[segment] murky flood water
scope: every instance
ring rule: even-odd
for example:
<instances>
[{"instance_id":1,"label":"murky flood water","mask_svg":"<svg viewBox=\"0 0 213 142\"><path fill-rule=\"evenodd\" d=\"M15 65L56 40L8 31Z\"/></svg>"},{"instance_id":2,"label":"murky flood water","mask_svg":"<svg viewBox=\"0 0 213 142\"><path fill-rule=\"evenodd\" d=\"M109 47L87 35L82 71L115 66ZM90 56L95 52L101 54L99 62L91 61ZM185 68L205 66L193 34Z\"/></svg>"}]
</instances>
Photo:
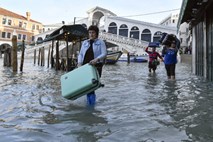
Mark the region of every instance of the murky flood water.
<instances>
[{"instance_id":1,"label":"murky flood water","mask_svg":"<svg viewBox=\"0 0 213 142\"><path fill-rule=\"evenodd\" d=\"M147 63L131 63L128 67L126 63L121 62L116 65L108 65L104 66L102 80L106 87L97 90L97 103L95 107L91 108L86 105L86 97L84 96L74 101L67 100L61 97L60 82L60 77L64 72L57 72L52 69L45 67L34 66L32 60L25 60L23 73L12 74L11 69L3 67L2 62L0 58L0 141L17 142L44 142L48 141L53 142L128 142L132 141L137 142L213 142L213 84L191 74L191 67L187 64L177 64L177 81L167 81L166 75L163 63L159 66L156 74L148 74Z\"/></svg>"}]
</instances>

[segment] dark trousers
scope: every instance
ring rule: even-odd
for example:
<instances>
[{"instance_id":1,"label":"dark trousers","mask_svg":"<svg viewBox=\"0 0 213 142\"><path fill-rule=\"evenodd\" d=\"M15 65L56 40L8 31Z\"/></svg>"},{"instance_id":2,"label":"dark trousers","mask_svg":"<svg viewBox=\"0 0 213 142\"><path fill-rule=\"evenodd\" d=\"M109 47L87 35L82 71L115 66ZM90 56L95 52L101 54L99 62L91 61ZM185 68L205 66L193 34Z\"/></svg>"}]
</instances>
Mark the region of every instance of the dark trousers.
<instances>
[{"instance_id":1,"label":"dark trousers","mask_svg":"<svg viewBox=\"0 0 213 142\"><path fill-rule=\"evenodd\" d=\"M176 64L169 64L165 65L165 67L167 72L167 76L175 76L175 70Z\"/></svg>"},{"instance_id":2,"label":"dark trousers","mask_svg":"<svg viewBox=\"0 0 213 142\"><path fill-rule=\"evenodd\" d=\"M156 65L151 62L149 62L148 67L149 68L155 70L157 69L157 65Z\"/></svg>"}]
</instances>

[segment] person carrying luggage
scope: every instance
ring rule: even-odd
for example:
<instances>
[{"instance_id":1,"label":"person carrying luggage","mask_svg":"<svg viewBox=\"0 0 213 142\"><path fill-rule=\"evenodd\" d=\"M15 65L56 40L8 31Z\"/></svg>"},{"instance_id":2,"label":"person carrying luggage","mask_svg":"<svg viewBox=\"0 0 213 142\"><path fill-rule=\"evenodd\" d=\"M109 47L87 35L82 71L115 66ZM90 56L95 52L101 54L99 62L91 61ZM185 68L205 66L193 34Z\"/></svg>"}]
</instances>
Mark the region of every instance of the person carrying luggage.
<instances>
[{"instance_id":1,"label":"person carrying luggage","mask_svg":"<svg viewBox=\"0 0 213 142\"><path fill-rule=\"evenodd\" d=\"M148 51L149 47L150 46L146 47L145 51L147 52L149 56L149 60L148 65L149 71L150 73L152 69L154 74L156 69L157 69L157 65L159 65L159 63L158 59L159 57L162 61L163 59L160 54L156 51L156 47L151 47L152 49L152 51Z\"/></svg>"},{"instance_id":2,"label":"person carrying luggage","mask_svg":"<svg viewBox=\"0 0 213 142\"><path fill-rule=\"evenodd\" d=\"M78 57L78 64L77 66L79 67L83 65L88 63L95 66L97 69L99 73L100 78L101 77L103 64L104 64L104 60L106 57L107 53L106 46L104 41L98 38L99 30L98 26L92 25L88 28L89 39L83 41ZM93 91L87 94L87 103L90 105L94 105L96 101L96 98L95 91Z\"/></svg>"},{"instance_id":3,"label":"person carrying luggage","mask_svg":"<svg viewBox=\"0 0 213 142\"><path fill-rule=\"evenodd\" d=\"M171 80L175 80L175 72L177 61L178 46L179 42L176 37L176 36L172 34L168 34L166 38L165 39L162 44L164 45L164 47L162 51L162 55L164 58L164 62L167 75L168 79Z\"/></svg>"}]
</instances>

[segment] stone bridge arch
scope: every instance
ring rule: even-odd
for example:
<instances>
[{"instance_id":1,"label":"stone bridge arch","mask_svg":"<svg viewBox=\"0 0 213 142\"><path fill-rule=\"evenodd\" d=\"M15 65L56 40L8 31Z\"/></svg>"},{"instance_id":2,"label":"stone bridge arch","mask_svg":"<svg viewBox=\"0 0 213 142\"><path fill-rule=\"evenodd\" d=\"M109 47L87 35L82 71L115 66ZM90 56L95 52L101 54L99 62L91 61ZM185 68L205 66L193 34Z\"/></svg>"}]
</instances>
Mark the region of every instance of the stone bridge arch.
<instances>
[{"instance_id":1,"label":"stone bridge arch","mask_svg":"<svg viewBox=\"0 0 213 142\"><path fill-rule=\"evenodd\" d=\"M97 7L94 8L87 11L88 15L88 26L91 25L96 25L100 27L102 30L102 25L104 29L104 26L103 25L105 21L105 17L108 16L118 16L112 12L108 10L97 6Z\"/></svg>"},{"instance_id":2,"label":"stone bridge arch","mask_svg":"<svg viewBox=\"0 0 213 142\"><path fill-rule=\"evenodd\" d=\"M101 18L104 18L104 13L103 13L99 11L98 11L94 13L93 16L92 21L92 25L96 25L99 26L101 25L100 20L101 22Z\"/></svg>"}]
</instances>

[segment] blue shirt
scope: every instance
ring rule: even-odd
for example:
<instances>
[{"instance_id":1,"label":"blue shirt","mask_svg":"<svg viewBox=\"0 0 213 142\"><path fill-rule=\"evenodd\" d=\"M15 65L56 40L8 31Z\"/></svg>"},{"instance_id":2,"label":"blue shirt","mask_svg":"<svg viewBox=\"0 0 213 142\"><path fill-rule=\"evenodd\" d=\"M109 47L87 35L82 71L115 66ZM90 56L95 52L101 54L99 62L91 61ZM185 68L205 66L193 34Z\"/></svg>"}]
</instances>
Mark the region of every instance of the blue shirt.
<instances>
[{"instance_id":1,"label":"blue shirt","mask_svg":"<svg viewBox=\"0 0 213 142\"><path fill-rule=\"evenodd\" d=\"M95 39L94 43L93 44L94 59L98 59L101 61L99 62L104 62L104 60L106 57L107 53L106 46L104 41L100 39ZM86 52L90 46L90 41L88 40L84 40L86 41L83 41L80 51L79 55L78 56L78 64L82 64L84 59L84 57L86 53Z\"/></svg>"},{"instance_id":2,"label":"blue shirt","mask_svg":"<svg viewBox=\"0 0 213 142\"><path fill-rule=\"evenodd\" d=\"M177 62L177 49L173 49L170 48L166 49L164 56L164 64L168 65L169 64L176 64Z\"/></svg>"}]
</instances>

